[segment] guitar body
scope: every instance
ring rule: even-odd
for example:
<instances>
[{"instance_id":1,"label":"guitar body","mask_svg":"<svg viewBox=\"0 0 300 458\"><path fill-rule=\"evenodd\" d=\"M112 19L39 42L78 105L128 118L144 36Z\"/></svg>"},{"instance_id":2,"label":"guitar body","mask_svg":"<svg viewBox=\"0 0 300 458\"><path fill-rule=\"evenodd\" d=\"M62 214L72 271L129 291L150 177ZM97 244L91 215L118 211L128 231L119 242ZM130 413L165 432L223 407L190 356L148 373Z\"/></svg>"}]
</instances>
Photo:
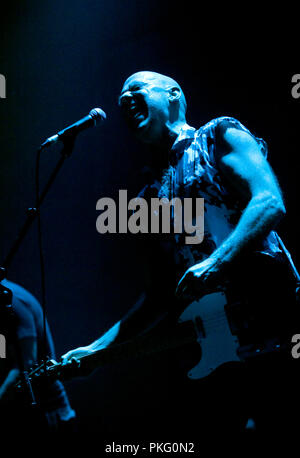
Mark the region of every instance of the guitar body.
<instances>
[{"instance_id":1,"label":"guitar body","mask_svg":"<svg viewBox=\"0 0 300 458\"><path fill-rule=\"evenodd\" d=\"M234 294L219 292L207 295L189 305L180 315L179 323L184 323L189 321L193 323L197 342L201 349L201 357L198 363L188 371L188 377L192 379L200 379L206 377L221 365L231 362L244 362L268 354L289 353L290 349L291 336L297 332L300 315L300 311L295 301L294 294L294 279L285 263L276 262L272 257L256 254L248 258L248 270L238 265L234 274Z\"/></svg>"},{"instance_id":2,"label":"guitar body","mask_svg":"<svg viewBox=\"0 0 300 458\"><path fill-rule=\"evenodd\" d=\"M201 348L202 355L200 360L197 365L188 372L188 377L192 379L199 379L207 376L220 366L228 362L242 361L238 354L239 344L238 338L232 334L226 314L225 310L226 298L224 293L218 292L206 296L201 299L190 304L181 315L178 321L181 323L191 320L194 324L197 340Z\"/></svg>"},{"instance_id":3,"label":"guitar body","mask_svg":"<svg viewBox=\"0 0 300 458\"><path fill-rule=\"evenodd\" d=\"M216 292L205 296L191 303L182 311L176 317L172 315L169 322L167 311L159 323L156 322L150 331L129 341L98 350L80 358L79 365L76 361L66 366L51 360L28 373L31 382L46 377L66 379L79 375L87 370L127 359L141 357L171 350L168 356L169 363L175 355L175 361L179 360L180 369L184 376L195 380L207 377L219 367L227 363L240 363L261 355L290 352L291 336L299 331L300 311L294 299L294 282L284 264L278 266L268 255L257 259L255 255L251 263L249 257L247 272L239 264L234 275L234 291ZM20 379L16 384L17 389L21 387L23 383Z\"/></svg>"}]
</instances>

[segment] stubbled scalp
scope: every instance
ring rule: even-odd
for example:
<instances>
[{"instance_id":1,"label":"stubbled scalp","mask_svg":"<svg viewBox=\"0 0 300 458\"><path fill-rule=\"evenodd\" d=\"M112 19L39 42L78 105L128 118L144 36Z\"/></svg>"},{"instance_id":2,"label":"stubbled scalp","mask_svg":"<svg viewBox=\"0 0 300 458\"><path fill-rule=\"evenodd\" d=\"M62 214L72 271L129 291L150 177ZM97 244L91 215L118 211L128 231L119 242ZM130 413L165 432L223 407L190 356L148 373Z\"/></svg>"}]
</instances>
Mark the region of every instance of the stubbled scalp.
<instances>
[{"instance_id":1,"label":"stubbled scalp","mask_svg":"<svg viewBox=\"0 0 300 458\"><path fill-rule=\"evenodd\" d=\"M126 80L125 84L129 82L129 81L133 79L137 79L144 82L156 81L159 82L166 87L175 86L176 86L180 87L177 82L173 79L165 75L160 74L160 73L149 71L140 71L133 74Z\"/></svg>"},{"instance_id":2,"label":"stubbled scalp","mask_svg":"<svg viewBox=\"0 0 300 458\"><path fill-rule=\"evenodd\" d=\"M140 71L131 75L125 82L124 86L130 83L131 80L138 80L142 82L155 82L167 89L173 87L178 87L181 92L181 97L180 102L186 111L186 100L183 92L180 86L177 81L172 78L162 74L156 72L150 71Z\"/></svg>"}]
</instances>

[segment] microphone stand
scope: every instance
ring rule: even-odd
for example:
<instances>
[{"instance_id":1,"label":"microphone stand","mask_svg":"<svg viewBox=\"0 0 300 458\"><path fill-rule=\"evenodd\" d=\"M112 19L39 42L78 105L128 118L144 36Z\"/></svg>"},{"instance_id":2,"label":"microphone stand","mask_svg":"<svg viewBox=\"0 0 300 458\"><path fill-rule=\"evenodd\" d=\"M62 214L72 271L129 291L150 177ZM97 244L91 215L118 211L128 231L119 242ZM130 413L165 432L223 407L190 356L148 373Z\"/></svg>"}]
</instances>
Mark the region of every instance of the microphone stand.
<instances>
[{"instance_id":1,"label":"microphone stand","mask_svg":"<svg viewBox=\"0 0 300 458\"><path fill-rule=\"evenodd\" d=\"M12 261L27 233L32 224L39 214L41 206L67 157L71 156L76 136L69 136L62 141L64 145L61 152L61 156L50 176L41 194L37 197L36 206L27 209L27 217L17 236L17 237L9 252L0 268L0 282L7 276L7 271ZM20 372L20 376L27 393L31 405L36 406L37 404L29 377L25 367L20 344L17 333L17 318L12 306L12 291L0 284L0 314L6 326L8 339L14 347ZM42 148L41 146L38 151L39 156Z\"/></svg>"},{"instance_id":2,"label":"microphone stand","mask_svg":"<svg viewBox=\"0 0 300 458\"><path fill-rule=\"evenodd\" d=\"M35 207L31 207L27 209L27 218L18 235L12 247L7 256L2 264L2 268L4 269L4 274L0 275L0 280L6 277L6 272L10 265L13 258L18 250L30 227L37 216L41 206L52 185L62 166L66 158L70 156L72 152L75 138L71 137L64 141L64 146L61 152L61 156L47 182L37 202ZM38 151L38 155L41 151L41 147Z\"/></svg>"}]
</instances>

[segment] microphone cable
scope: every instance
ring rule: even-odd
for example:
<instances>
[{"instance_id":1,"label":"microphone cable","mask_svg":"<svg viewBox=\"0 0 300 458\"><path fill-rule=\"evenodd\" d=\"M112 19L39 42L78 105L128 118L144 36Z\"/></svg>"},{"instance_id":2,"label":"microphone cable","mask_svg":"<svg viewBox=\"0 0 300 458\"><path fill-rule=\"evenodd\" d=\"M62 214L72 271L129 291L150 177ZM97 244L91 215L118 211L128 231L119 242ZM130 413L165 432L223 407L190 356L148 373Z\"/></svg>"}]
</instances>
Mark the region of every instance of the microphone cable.
<instances>
[{"instance_id":1,"label":"microphone cable","mask_svg":"<svg viewBox=\"0 0 300 458\"><path fill-rule=\"evenodd\" d=\"M40 197L40 164L41 148L39 148L37 152L36 160L35 179L36 208L37 216L36 214L37 221L38 243L39 259L40 263L41 297L41 304L43 315L43 344L42 359L45 364L45 368L46 370L47 350L47 340L46 317L46 295L45 272L45 267L43 246L42 229L42 225L40 211L41 207L39 203Z\"/></svg>"}]
</instances>

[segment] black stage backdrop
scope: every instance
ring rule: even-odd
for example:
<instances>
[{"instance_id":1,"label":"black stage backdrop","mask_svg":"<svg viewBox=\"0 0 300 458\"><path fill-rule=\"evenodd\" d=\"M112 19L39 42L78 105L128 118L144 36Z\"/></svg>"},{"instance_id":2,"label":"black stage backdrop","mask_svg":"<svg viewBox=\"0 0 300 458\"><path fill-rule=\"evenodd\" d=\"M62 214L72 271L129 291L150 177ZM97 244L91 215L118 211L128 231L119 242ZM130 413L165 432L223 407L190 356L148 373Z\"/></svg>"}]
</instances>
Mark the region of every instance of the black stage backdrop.
<instances>
[{"instance_id":1,"label":"black stage backdrop","mask_svg":"<svg viewBox=\"0 0 300 458\"><path fill-rule=\"evenodd\" d=\"M293 48L295 42L283 25L290 24L289 30L294 31L287 11L286 17L278 10L271 17L262 17L260 10L246 6L220 10L216 5L206 9L198 2L186 2L178 6L176 2L136 0L37 1L17 2L15 6L1 6L1 50L0 73L6 76L7 90L6 99L0 99L1 124L0 148L1 156L0 179L0 262L6 256L25 217L26 208L34 205L34 181L36 149L47 137L84 116L94 107L101 107L107 114L107 121L97 128L86 131L77 138L73 154L66 162L43 206L42 220L46 278L47 314L54 338L58 356L72 348L88 344L122 316L135 301L141 289L140 262L135 237L127 235L99 235L96 231L96 201L101 197L117 197L118 189L127 189L130 197L135 196L143 184L140 171L144 163L143 150L131 137L123 123L117 105L117 98L123 82L132 73L139 70L151 70L172 76L181 84L188 102L188 123L197 127L217 116L228 115L236 117L258 136L263 137L269 144L269 159L278 177L284 193L288 213L279 230L299 266L300 260L298 237L298 174L296 166L299 149L298 126L300 100L291 97L292 76L300 71ZM69 381L66 385L72 403L83 426L89 425L93 419L104 435L110 432L116 439L132 415L143 422L151 403L151 371L146 361L108 366L95 372L89 378ZM36 225L34 225L9 269L9 278L25 287L41 299L39 258ZM41 163L41 183L45 183L59 156L60 147L56 146L43 152Z\"/></svg>"}]
</instances>

